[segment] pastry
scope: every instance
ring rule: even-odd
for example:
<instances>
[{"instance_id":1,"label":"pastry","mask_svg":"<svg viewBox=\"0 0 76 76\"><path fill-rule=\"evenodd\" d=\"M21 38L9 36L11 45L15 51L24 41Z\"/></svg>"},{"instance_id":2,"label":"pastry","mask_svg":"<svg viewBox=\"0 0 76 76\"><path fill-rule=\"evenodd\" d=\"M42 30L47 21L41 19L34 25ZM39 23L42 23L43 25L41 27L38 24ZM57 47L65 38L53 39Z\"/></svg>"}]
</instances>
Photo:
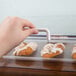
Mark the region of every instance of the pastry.
<instances>
[{"instance_id":1,"label":"pastry","mask_svg":"<svg viewBox=\"0 0 76 76\"><path fill-rule=\"evenodd\" d=\"M60 43L53 44L49 43L50 44L46 44L41 51L41 56L44 58L51 58L56 56L62 54L65 47L64 44Z\"/></svg>"},{"instance_id":2,"label":"pastry","mask_svg":"<svg viewBox=\"0 0 76 76\"><path fill-rule=\"evenodd\" d=\"M22 42L19 46L16 47L14 53L13 51L13 55L18 56L25 56L30 55L34 52L36 51L37 47L37 43L33 42L27 43Z\"/></svg>"},{"instance_id":3,"label":"pastry","mask_svg":"<svg viewBox=\"0 0 76 76\"><path fill-rule=\"evenodd\" d=\"M56 43L54 47L57 48L61 48L63 51L65 49L65 45L62 43Z\"/></svg>"},{"instance_id":4,"label":"pastry","mask_svg":"<svg viewBox=\"0 0 76 76\"><path fill-rule=\"evenodd\" d=\"M72 58L75 59L76 59L76 46L74 46L73 49L72 54Z\"/></svg>"}]
</instances>

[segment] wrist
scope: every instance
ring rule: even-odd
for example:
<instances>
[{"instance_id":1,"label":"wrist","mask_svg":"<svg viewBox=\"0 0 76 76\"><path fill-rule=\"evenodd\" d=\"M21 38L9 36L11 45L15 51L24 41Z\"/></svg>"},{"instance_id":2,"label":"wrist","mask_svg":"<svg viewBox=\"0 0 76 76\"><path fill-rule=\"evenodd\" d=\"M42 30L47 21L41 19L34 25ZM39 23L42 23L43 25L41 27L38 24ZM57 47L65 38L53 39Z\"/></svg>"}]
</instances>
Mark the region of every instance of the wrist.
<instances>
[{"instance_id":1,"label":"wrist","mask_svg":"<svg viewBox=\"0 0 76 76\"><path fill-rule=\"evenodd\" d=\"M7 53L10 49L11 50L10 46L9 46L7 41L5 37L4 36L0 36L0 57Z\"/></svg>"}]
</instances>

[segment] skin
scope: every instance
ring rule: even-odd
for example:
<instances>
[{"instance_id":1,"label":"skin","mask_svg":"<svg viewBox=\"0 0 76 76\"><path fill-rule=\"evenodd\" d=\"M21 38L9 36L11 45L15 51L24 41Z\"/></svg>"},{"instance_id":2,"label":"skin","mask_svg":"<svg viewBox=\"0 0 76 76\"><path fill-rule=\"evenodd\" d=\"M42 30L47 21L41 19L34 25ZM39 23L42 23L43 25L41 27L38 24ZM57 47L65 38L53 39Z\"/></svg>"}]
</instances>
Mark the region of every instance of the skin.
<instances>
[{"instance_id":1,"label":"skin","mask_svg":"<svg viewBox=\"0 0 76 76\"><path fill-rule=\"evenodd\" d=\"M7 17L0 25L0 56L3 56L4 54L12 49L22 42L22 41L30 35L33 34L37 34L38 32L38 31L34 25L29 21L18 17ZM28 27L28 29L24 29L27 27Z\"/></svg>"}]
</instances>

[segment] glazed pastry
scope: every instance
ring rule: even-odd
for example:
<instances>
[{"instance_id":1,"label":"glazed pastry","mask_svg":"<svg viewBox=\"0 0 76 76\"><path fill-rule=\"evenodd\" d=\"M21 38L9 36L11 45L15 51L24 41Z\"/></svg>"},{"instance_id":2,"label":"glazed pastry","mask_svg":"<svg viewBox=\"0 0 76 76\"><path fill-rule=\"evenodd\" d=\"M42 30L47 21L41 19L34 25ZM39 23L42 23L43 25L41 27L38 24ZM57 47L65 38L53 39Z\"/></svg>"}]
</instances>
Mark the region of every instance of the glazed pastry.
<instances>
[{"instance_id":1,"label":"glazed pastry","mask_svg":"<svg viewBox=\"0 0 76 76\"><path fill-rule=\"evenodd\" d=\"M76 59L76 46L74 46L73 49L72 54L72 58L75 59Z\"/></svg>"},{"instance_id":2,"label":"glazed pastry","mask_svg":"<svg viewBox=\"0 0 76 76\"><path fill-rule=\"evenodd\" d=\"M49 43L51 44L46 44L41 51L41 56L44 58L51 58L56 56L62 54L65 47L64 44L60 43L53 44Z\"/></svg>"},{"instance_id":3,"label":"glazed pastry","mask_svg":"<svg viewBox=\"0 0 76 76\"><path fill-rule=\"evenodd\" d=\"M37 43L33 42L27 43L29 44L25 43L22 42L17 48L16 46L14 53L13 51L13 55L18 56L23 56L30 55L34 52L36 51L37 47Z\"/></svg>"},{"instance_id":4,"label":"glazed pastry","mask_svg":"<svg viewBox=\"0 0 76 76\"><path fill-rule=\"evenodd\" d=\"M65 47L63 43L56 43L54 47L57 48L61 48L63 51L65 48Z\"/></svg>"}]
</instances>

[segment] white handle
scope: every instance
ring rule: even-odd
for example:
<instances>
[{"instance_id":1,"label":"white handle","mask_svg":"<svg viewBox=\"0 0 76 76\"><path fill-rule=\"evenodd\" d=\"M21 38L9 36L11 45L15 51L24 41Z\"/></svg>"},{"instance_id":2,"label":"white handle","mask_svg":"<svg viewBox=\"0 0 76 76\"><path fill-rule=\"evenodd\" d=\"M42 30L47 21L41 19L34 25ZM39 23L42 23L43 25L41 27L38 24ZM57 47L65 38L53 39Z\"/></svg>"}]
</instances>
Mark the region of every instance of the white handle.
<instances>
[{"instance_id":1,"label":"white handle","mask_svg":"<svg viewBox=\"0 0 76 76\"><path fill-rule=\"evenodd\" d=\"M44 28L38 28L37 30L41 32L46 32L47 40L49 43L51 39L50 31L48 29Z\"/></svg>"}]
</instances>

